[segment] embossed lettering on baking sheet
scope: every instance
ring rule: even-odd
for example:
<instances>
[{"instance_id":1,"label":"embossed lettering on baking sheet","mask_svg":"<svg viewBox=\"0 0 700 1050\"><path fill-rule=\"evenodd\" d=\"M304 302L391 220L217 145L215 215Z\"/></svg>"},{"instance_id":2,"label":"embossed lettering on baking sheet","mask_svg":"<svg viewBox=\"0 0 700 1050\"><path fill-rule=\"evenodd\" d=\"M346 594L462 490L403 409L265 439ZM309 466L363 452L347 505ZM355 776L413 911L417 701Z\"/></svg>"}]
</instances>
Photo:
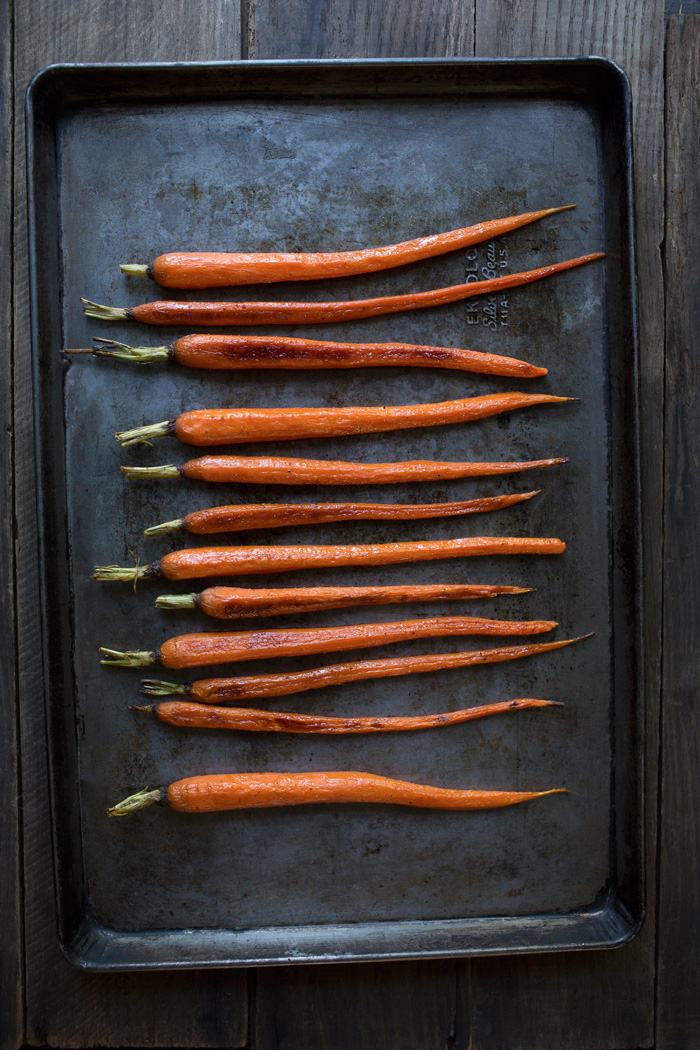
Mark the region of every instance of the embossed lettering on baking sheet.
<instances>
[{"instance_id":1,"label":"embossed lettering on baking sheet","mask_svg":"<svg viewBox=\"0 0 700 1050\"><path fill-rule=\"evenodd\" d=\"M465 281L467 283L492 279L510 272L508 249L507 245L490 240L486 245L475 246L467 250L464 257ZM466 300L464 306L467 325L480 324L490 330L494 330L500 327L509 327L509 303L505 292L497 292L484 299Z\"/></svg>"}]
</instances>

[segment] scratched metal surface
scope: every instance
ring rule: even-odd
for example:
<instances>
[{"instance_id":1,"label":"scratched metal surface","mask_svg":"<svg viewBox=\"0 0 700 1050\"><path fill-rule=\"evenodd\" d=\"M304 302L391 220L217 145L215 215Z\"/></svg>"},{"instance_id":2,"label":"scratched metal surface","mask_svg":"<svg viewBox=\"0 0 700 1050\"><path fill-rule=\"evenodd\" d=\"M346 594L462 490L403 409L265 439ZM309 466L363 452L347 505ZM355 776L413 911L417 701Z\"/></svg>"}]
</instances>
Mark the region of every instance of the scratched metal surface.
<instances>
[{"instance_id":1,"label":"scratched metal surface","mask_svg":"<svg viewBox=\"0 0 700 1050\"><path fill-rule=\"evenodd\" d=\"M610 943L632 931L614 920L625 868L638 857L634 680L635 558L620 541L619 503L636 497L634 468L627 454L635 414L630 306L611 293L625 282L625 151L612 145L592 88L602 66L560 74L519 63L470 83L465 64L408 63L379 78L360 65L337 67L333 76L302 66L238 73L234 91L219 71L203 69L196 91L174 70L138 84L85 100L90 71L71 70L35 90L39 102L60 86L47 126L56 130L56 170L35 162L35 250L56 251L60 277L34 270L41 295L35 316L45 470L44 503L55 507L46 531L47 588L63 596L61 615L47 602L53 687L51 696L61 931L70 955L83 966L177 965L191 957L200 964L535 948ZM563 557L502 557L249 577L248 585L501 581L536 588L532 594L488 601L354 609L263 621L266 627L372 622L461 613L558 620L555 639L596 632L573 647L525 661L347 685L284 698L266 707L337 714L428 714L517 696L546 696L566 704L427 732L331 738L182 730L127 709L139 696L140 672L100 667L97 646L152 649L173 634L226 627L197 613L155 611L156 594L194 589L165 582L99 584L89 578L95 564L148 562L177 547L206 544L206 538L142 539L143 528L216 503L326 500L436 501L541 488L533 501L495 514L422 522L358 522L233 535L232 543L381 542L480 535L559 536L569 544ZM88 346L95 335L146 346L165 343L187 331L85 320L78 296L124 307L157 298L354 298L431 288L524 269L603 249L607 260L495 298L340 325L288 328L293 335L346 340L426 343L505 353L549 367L548 377L528 382L422 369L204 374L167 365L143 368L84 357L56 366L58 322L63 346ZM569 456L567 466L499 478L362 488L215 486L192 482L124 483L118 465L181 462L194 453L169 437L142 448L120 450L113 432L199 407L419 403L512 388L576 396L578 402L530 409L474 424L325 440L238 447L243 452L371 461L408 459L499 460ZM106 806L138 789L205 772L347 768L451 787L535 789L566 787L571 793L491 812L451 813L372 806L322 806L190 817L154 807L125 820L107 820ZM119 273L119 262L144 262L169 249L325 250L383 244L561 202L578 207L490 243L382 274L333 281L174 294ZM349 659L486 647L498 641L452 637L352 653L235 665L231 673L296 669ZM480 942L479 921L502 919L503 937ZM602 916L598 933L578 936L571 930L593 912ZM157 668L143 673L182 681L230 669L181 674ZM361 948L347 931L367 930Z\"/></svg>"}]
</instances>

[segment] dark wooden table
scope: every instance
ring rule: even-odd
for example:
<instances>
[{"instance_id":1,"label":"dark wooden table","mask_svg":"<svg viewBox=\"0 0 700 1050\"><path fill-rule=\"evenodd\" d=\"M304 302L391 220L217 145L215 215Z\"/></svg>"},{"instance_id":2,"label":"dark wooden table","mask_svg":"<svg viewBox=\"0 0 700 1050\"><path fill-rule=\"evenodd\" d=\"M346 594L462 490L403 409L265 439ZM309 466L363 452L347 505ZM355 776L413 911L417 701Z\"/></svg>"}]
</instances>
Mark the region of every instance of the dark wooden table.
<instances>
[{"instance_id":1,"label":"dark wooden table","mask_svg":"<svg viewBox=\"0 0 700 1050\"><path fill-rule=\"evenodd\" d=\"M699 328L700 228L700 14L667 17L659 0L260 0L7 0L2 4L0 158L6 191L0 198L0 233L5 263L0 267L0 314L6 334L0 384L0 574L6 583L0 594L0 736L2 779L0 783L0 1046L231 1047L346 1050L624 1050L640 1047L696 1049L700 1044L700 908L698 904L700 781L698 774L700 646L694 631L700 620L700 374L693 337ZM367 56L538 56L602 54L619 62L631 79L635 111L635 171L641 347L642 445L647 721L647 919L639 936L621 950L495 959L162 974L84 975L63 959L55 934L44 715L36 668L37 598L29 520L33 496L32 386L29 364L27 249L23 103L32 74L52 62L148 61Z\"/></svg>"}]
</instances>

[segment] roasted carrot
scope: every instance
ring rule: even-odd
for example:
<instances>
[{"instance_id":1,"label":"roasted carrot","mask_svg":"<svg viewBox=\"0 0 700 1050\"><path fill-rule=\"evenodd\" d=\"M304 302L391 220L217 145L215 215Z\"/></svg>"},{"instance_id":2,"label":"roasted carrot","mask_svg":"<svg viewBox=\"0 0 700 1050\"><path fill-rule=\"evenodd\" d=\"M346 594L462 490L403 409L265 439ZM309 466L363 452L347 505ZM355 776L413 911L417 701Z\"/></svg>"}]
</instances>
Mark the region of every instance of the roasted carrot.
<instances>
[{"instance_id":1,"label":"roasted carrot","mask_svg":"<svg viewBox=\"0 0 700 1050\"><path fill-rule=\"evenodd\" d=\"M180 812L197 813L229 810L329 803L369 802L449 810L472 810L498 808L555 793L568 793L566 789L556 788L543 791L529 791L459 790L421 785L357 771L332 772L213 774L186 778L159 789L139 791L108 810L109 816L121 816L156 803L162 804Z\"/></svg>"},{"instance_id":2,"label":"roasted carrot","mask_svg":"<svg viewBox=\"0 0 700 1050\"><path fill-rule=\"evenodd\" d=\"M268 528L335 522L346 520L410 520L456 516L502 509L530 499L540 492L536 491L448 503L420 504L319 503L289 504L228 505L192 512L180 519L176 519L143 530L145 536L156 536L181 530L200 535Z\"/></svg>"},{"instance_id":3,"label":"roasted carrot","mask_svg":"<svg viewBox=\"0 0 700 1050\"><path fill-rule=\"evenodd\" d=\"M201 447L269 440L273 441L372 433L473 421L522 408L574 400L553 395L505 392L439 403L402 406L356 407L322 407L203 409L183 413L175 419L118 432L115 436L122 446L148 442L159 436L172 435L184 443Z\"/></svg>"},{"instance_id":4,"label":"roasted carrot","mask_svg":"<svg viewBox=\"0 0 700 1050\"><path fill-rule=\"evenodd\" d=\"M151 565L133 567L97 566L92 578L103 581L128 581L162 575L171 580L214 577L229 575L264 574L313 567L390 564L455 557L516 554L561 554L566 548L565 542L555 538L487 537L470 537L450 540L358 545L340 545L236 547L202 547L171 552Z\"/></svg>"},{"instance_id":5,"label":"roasted carrot","mask_svg":"<svg viewBox=\"0 0 700 1050\"><path fill-rule=\"evenodd\" d=\"M361 367L412 367L441 368L483 374L529 378L546 375L548 370L517 359L465 349L397 343L345 343L279 336L264 336L199 334L182 337L169 344L153 347L136 347L106 338L95 338L93 349L65 350L65 354L92 354L98 357L110 357L142 364L173 361L185 367L214 370L277 369L287 370L322 369L347 369Z\"/></svg>"},{"instance_id":6,"label":"roasted carrot","mask_svg":"<svg viewBox=\"0 0 700 1050\"><path fill-rule=\"evenodd\" d=\"M175 610L196 608L209 616L220 619L236 619L250 617L262 617L328 610L363 605L380 605L409 602L476 599L504 594L519 594L528 592L531 588L495 585L441 584L417 585L338 587L278 588L247 589L234 587L210 587L199 593L157 596L155 603L157 608Z\"/></svg>"},{"instance_id":7,"label":"roasted carrot","mask_svg":"<svg viewBox=\"0 0 700 1050\"><path fill-rule=\"evenodd\" d=\"M474 635L499 636L537 634L552 630L557 624L553 621L497 621L471 617L441 617L389 623L346 625L338 627L244 631L222 633L196 633L178 636L165 641L157 651L117 651L105 648L99 650L108 657L100 662L112 666L142 667L158 662L171 669L176 669L282 656L293 656L360 648L368 648L416 638Z\"/></svg>"},{"instance_id":8,"label":"roasted carrot","mask_svg":"<svg viewBox=\"0 0 700 1050\"><path fill-rule=\"evenodd\" d=\"M135 264L121 264L122 273L132 276L149 276L164 288L195 289L339 277L384 270L454 251L511 231L576 205L566 205L507 217L383 247L328 253L268 253L174 252L158 256L151 265Z\"/></svg>"},{"instance_id":9,"label":"roasted carrot","mask_svg":"<svg viewBox=\"0 0 700 1050\"><path fill-rule=\"evenodd\" d=\"M142 679L142 692L149 696L184 695L200 703L209 704L239 703L293 694L356 681L511 661L548 652L565 647L592 635L545 643L525 644L454 653L424 654L414 656L352 662L324 666L306 671L203 679L188 684L174 683L151 679Z\"/></svg>"},{"instance_id":10,"label":"roasted carrot","mask_svg":"<svg viewBox=\"0 0 700 1050\"><path fill-rule=\"evenodd\" d=\"M327 323L354 320L442 305L481 295L528 284L604 257L604 253L594 253L520 273L501 276L492 279L422 292L345 302L206 302L160 301L143 304L130 308L114 308L83 299L85 315L105 321L135 320L143 323L161 325L192 325L211 326Z\"/></svg>"},{"instance_id":11,"label":"roasted carrot","mask_svg":"<svg viewBox=\"0 0 700 1050\"><path fill-rule=\"evenodd\" d=\"M311 484L346 485L365 484L381 484L505 474L566 463L566 457L531 461L491 463L425 461L421 460L398 463L365 463L273 457L209 455L189 460L179 466L171 464L151 467L124 466L120 468L126 477L137 479L170 479L182 477L211 482L261 483L290 485Z\"/></svg>"},{"instance_id":12,"label":"roasted carrot","mask_svg":"<svg viewBox=\"0 0 700 1050\"><path fill-rule=\"evenodd\" d=\"M377 732L410 731L460 724L467 721L520 709L563 705L555 701L527 698L492 703L452 712L429 715L398 717L338 717L212 706L184 701L169 701L147 706L131 705L132 710L151 712L160 720L172 726L198 728L218 728L258 732L280 732L304 734L365 734Z\"/></svg>"}]
</instances>

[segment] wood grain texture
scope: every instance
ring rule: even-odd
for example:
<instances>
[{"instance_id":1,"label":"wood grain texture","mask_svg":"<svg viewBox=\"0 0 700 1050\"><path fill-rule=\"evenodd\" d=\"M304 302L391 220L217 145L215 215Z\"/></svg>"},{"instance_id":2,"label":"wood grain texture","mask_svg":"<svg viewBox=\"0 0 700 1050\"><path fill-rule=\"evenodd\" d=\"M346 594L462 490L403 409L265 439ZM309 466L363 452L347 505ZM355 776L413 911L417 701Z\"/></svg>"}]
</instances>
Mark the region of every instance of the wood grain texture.
<instances>
[{"instance_id":1,"label":"wood grain texture","mask_svg":"<svg viewBox=\"0 0 700 1050\"><path fill-rule=\"evenodd\" d=\"M700 104L700 15L671 18L668 29L666 72L666 354L664 542L664 632L660 870L659 875L658 1013L657 1050L685 1050L700 1044L700 1005L698 972L700 967L700 910L697 890L700 873L700 791L697 774L697 758L700 748L700 648L698 644L698 619L700 615L700 548L697 525L700 508L700 440L697 423L700 412L700 360L696 343L700 314L697 291L700 280L700 175L698 168L700 137L697 115Z\"/></svg>"},{"instance_id":2,"label":"wood grain texture","mask_svg":"<svg viewBox=\"0 0 700 1050\"><path fill-rule=\"evenodd\" d=\"M613 953L503 961L486 960L473 964L465 980L474 1025L465 1045L475 1048L507 1047L511 1050L604 1050L608 1048L648 1046L653 1043L655 833L655 821L660 679L661 583L661 533L663 361L663 283L660 250L663 234L663 69L664 11L661 0L642 5L614 0L499 0L482 2L477 5L475 48L478 56L600 55L613 59L626 71L632 85L635 162L635 204L640 335L640 402L642 423L642 462L645 634L647 860L647 918L641 934L630 944Z\"/></svg>"},{"instance_id":3,"label":"wood grain texture","mask_svg":"<svg viewBox=\"0 0 700 1050\"><path fill-rule=\"evenodd\" d=\"M473 54L474 0L426 0L420 3L403 0L315 0L250 0L248 23L248 58L412 57L444 57L469 56Z\"/></svg>"},{"instance_id":4,"label":"wood grain texture","mask_svg":"<svg viewBox=\"0 0 700 1050\"><path fill-rule=\"evenodd\" d=\"M156 0L147 4L133 0L96 0L88 5L66 0L25 0L15 5L15 191L14 245L17 263L14 276L15 374L15 455L17 527L21 540L17 549L19 648L18 672L21 685L22 781L24 809L24 858L27 989L27 1043L65 1047L116 1046L156 1047L161 1046L236 1047L247 1041L247 987L245 973L238 970L181 974L85 975L68 963L59 949L56 935L43 698L36 657L40 639L35 551L34 453L29 342L26 206L23 107L27 85L38 69L55 62L214 60L240 58L240 8L237 0L210 0L204 5L181 0Z\"/></svg>"},{"instance_id":5,"label":"wood grain texture","mask_svg":"<svg viewBox=\"0 0 700 1050\"><path fill-rule=\"evenodd\" d=\"M9 395L12 385L12 319L11 298L12 276L12 146L13 107L12 90L12 5L4 4L0 13L0 73L2 88L0 95L0 184L8 189L0 195L0 257L10 264L0 267L0 328L2 344L0 355L0 388L5 394L0 400L0 601L0 766L3 772L0 781L0 911L2 934L0 938L0 1048L12 1050L23 1042L23 985L21 928L19 742L15 661L14 524L12 458L12 403Z\"/></svg>"},{"instance_id":6,"label":"wood grain texture","mask_svg":"<svg viewBox=\"0 0 700 1050\"><path fill-rule=\"evenodd\" d=\"M454 966L451 962L373 964L260 970L257 981L257 1013L253 1050L315 1050L322 1047L328 1050L447 1050L454 1044L455 1002Z\"/></svg>"}]
</instances>

